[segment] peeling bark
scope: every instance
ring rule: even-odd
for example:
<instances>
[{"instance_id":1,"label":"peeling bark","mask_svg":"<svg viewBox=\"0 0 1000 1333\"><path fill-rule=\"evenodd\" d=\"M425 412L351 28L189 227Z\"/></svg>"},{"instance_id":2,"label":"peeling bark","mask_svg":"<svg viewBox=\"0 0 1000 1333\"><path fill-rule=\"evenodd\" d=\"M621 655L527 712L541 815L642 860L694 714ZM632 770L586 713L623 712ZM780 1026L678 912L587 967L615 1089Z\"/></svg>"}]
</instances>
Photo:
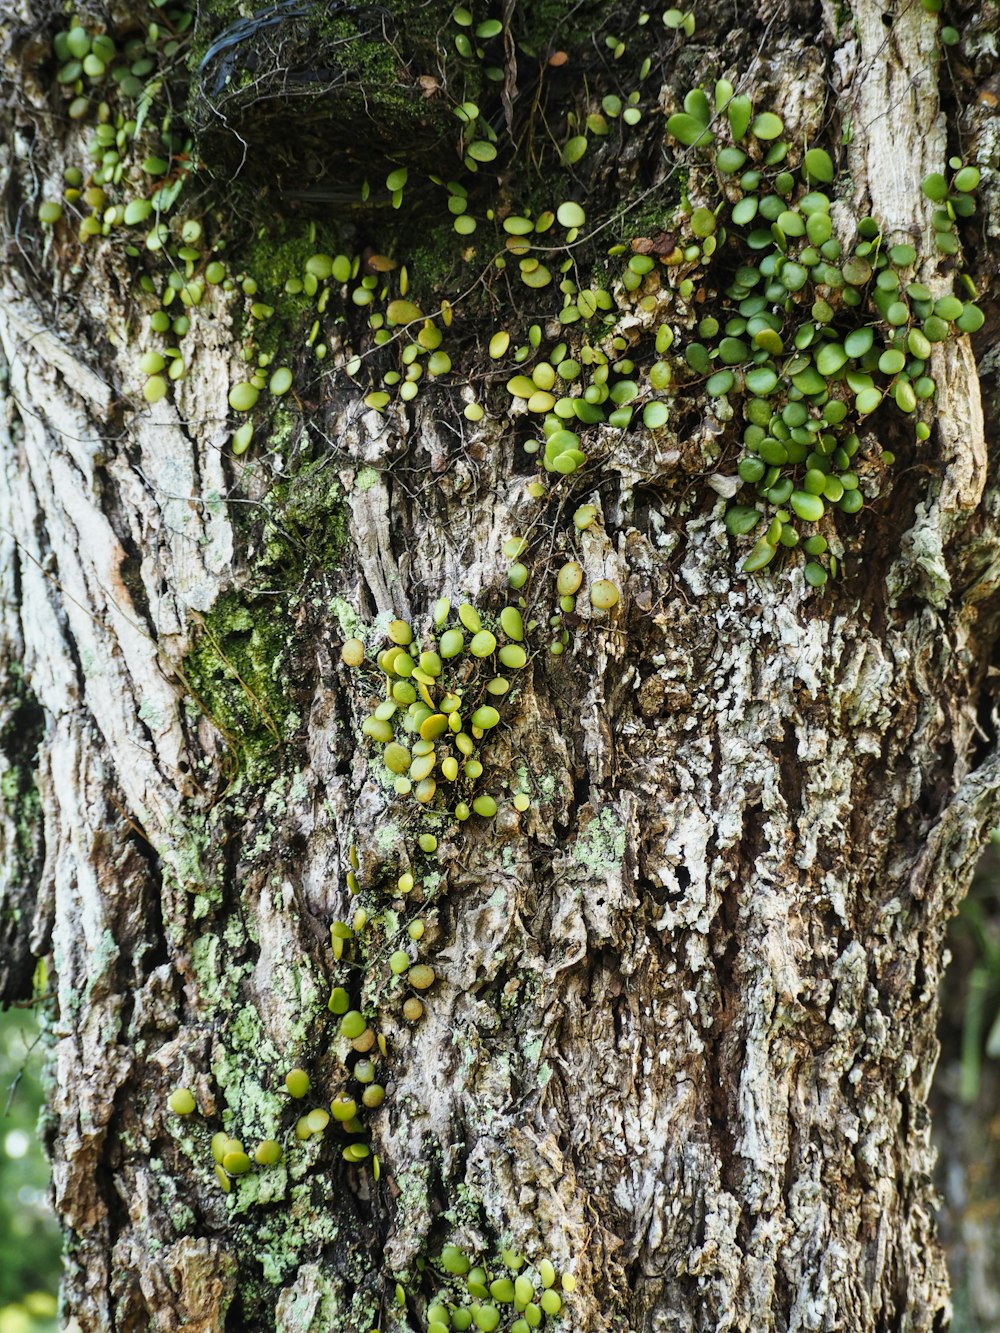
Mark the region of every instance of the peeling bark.
<instances>
[{"instance_id":1,"label":"peeling bark","mask_svg":"<svg viewBox=\"0 0 1000 1333\"><path fill-rule=\"evenodd\" d=\"M540 513L508 421L471 422L436 405L372 412L349 379L332 374L308 409L312 452L231 454L225 395L238 370L235 303L192 316L197 353L173 400L141 401L128 263L109 245L70 273L55 234L27 243L22 203L60 175L74 131L62 122L29 168L28 125L49 103L16 60L31 11L6 18L8 98L0 160L6 209L1 293L0 774L24 770L0 816L0 996L26 997L35 957L52 959L54 1080L46 1128L56 1206L68 1238L65 1327L82 1332L168 1330L426 1328L420 1262L450 1240L494 1259L505 1244L577 1276L560 1326L568 1331L939 1330L950 1320L947 1275L936 1235L928 1102L946 929L1000 805L992 661L1000 635L1000 490L996 470L996 260L972 240L966 266L988 298L985 329L936 348L937 432L870 504L844 577L818 599L795 567L761 579L739 575L708 475L708 438L637 439L633 456L610 450L583 492ZM540 570L570 558L623 591L610 616L580 603L571 650L532 657L529 682L490 750L491 771L532 798L529 811L441 826L434 865L415 853L416 817L381 781L359 729L375 698L338 656L343 639L378 617L426 618L437 596L499 606L505 597L504 540L529 531ZM888 239L931 239L919 182L950 150L954 96L940 80L936 21L913 4L886 21L881 6L858 0L849 9L758 6L744 14L698 13L700 39L682 51L687 83L659 68L665 107L696 80L739 69L801 139L850 122L851 210L881 217ZM328 926L351 917L351 848L363 890L414 867L427 928L419 950L439 976L420 1025L408 1026L378 950L359 986L387 1042L385 1103L370 1119L380 1181L312 1138L220 1194L208 1141L220 1128L246 1142L294 1132L284 1072L301 1064L328 1102L344 1084L347 1050L325 1006L336 971ZM964 154L984 168L983 236L1000 230L996 117L982 98L960 112ZM967 84L997 76L971 22L958 74ZM178 1085L194 1090L199 1116L170 1116L165 1100ZM920 275L936 294L950 289L951 270L929 259ZM567 520L582 499L597 506L598 522L577 535ZM232 593L246 619L223 641L220 609ZM552 599L540 577L530 609L544 622ZM397 1276L411 1293L405 1313L392 1313Z\"/></svg>"}]
</instances>

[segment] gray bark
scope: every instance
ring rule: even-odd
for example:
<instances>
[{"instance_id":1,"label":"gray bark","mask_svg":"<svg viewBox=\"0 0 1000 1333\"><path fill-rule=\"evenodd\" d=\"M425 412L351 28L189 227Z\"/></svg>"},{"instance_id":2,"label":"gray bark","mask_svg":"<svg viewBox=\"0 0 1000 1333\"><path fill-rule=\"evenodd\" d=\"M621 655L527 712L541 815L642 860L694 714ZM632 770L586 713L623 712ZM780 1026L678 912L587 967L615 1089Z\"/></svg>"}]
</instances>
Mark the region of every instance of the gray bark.
<instances>
[{"instance_id":1,"label":"gray bark","mask_svg":"<svg viewBox=\"0 0 1000 1333\"><path fill-rule=\"evenodd\" d=\"M56 1207L66 1232L65 1326L73 1331L422 1328L437 1279L421 1263L452 1241L498 1270L501 1244L575 1274L564 1330L937 1330L949 1322L947 1275L935 1232L928 1098L946 928L1000 807L992 660L1000 630L1000 494L981 404L996 394L997 121L985 96L960 109L938 65L938 23L915 4L886 22L872 0L843 8L698 12L699 36L653 75L667 111L694 81L736 71L799 141L851 123L844 219L868 211L933 254L922 176L942 168L954 135L983 170L981 231L965 259L990 313L982 334L936 347L937 427L923 454L885 476L837 580L818 598L795 565L760 577L740 575L707 474L726 471L708 422L664 443L640 428L546 507L531 498L505 395L490 396L483 319L462 369L491 412L474 424L435 397L379 415L341 371L323 379L296 449L231 456L225 395L237 378L241 293L213 295L213 318L195 311L188 373L160 403L144 404L135 360L149 344L122 250L98 237L78 260L67 233L32 220L80 148L25 34L43 26L29 9L9 17L0 334L3 364L0 643L8 709L32 720L3 761L38 801L8 800L0 823L5 999L24 996L35 956L51 958L55 1074L46 1124ZM423 627L438 596L495 610L508 598L502 542L523 531L530 540L529 608L543 624L555 608L553 571L570 558L623 591L613 613L595 613L582 596L566 654L536 653L489 754L498 819L440 822L435 861L416 853L417 808L388 789L359 730L377 689L338 657L353 628L400 615ZM349 1050L325 1004L343 974L330 955L329 923L350 918L359 900L382 917L353 955L366 1010L386 1040L384 1104L368 1121L382 1176L345 1163L330 1133L296 1145L284 1072L307 1068L321 1104L346 1086ZM419 1025L406 1024L388 968L387 884L412 865L425 932L418 951L438 974ZM219 1128L247 1142L282 1137L284 1163L218 1190L208 1141ZM966 83L996 78L979 16L951 60ZM937 295L952 287L947 265L927 258L918 275ZM165 1100L178 1085L195 1091L197 1116L171 1116ZM598 522L577 534L569 518L583 500L597 505ZM621 328L631 337L639 319L622 295ZM346 888L355 848L361 899ZM664 227L677 202L664 185Z\"/></svg>"}]
</instances>

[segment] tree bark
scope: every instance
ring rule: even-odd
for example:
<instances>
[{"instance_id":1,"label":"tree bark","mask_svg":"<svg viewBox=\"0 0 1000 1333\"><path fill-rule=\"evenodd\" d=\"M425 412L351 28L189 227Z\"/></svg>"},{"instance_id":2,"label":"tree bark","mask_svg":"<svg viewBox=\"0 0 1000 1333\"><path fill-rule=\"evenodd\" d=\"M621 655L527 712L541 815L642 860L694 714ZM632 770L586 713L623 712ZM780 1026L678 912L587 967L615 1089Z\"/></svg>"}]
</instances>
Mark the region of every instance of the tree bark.
<instances>
[{"instance_id":1,"label":"tree bark","mask_svg":"<svg viewBox=\"0 0 1000 1333\"><path fill-rule=\"evenodd\" d=\"M137 358L156 345L136 277L157 253L128 255L119 227L80 244L68 218L39 227L38 202L60 197L64 168L86 161L86 133L67 113L50 44L65 19L25 0L6 20L3 188L0 667L4 674L0 995L25 999L38 957L49 959L54 1075L44 1131L67 1248L64 1325L71 1330L424 1330L435 1294L468 1300L438 1259L450 1243L500 1277L504 1246L577 1279L561 1310L564 1330L934 1330L949 1324L948 1279L935 1231L929 1113L944 932L1000 807L994 658L1000 633L1000 491L986 423L996 418L997 70L986 7L965 11L956 48L922 6L699 5L692 39L618 3L582 20L554 5L553 38L501 59L515 123L531 97L553 135L615 85L605 32L652 59L635 138L596 140L580 169L590 226L608 222L605 252L641 205L646 236L676 228L681 175L691 205L715 202L715 183L663 130L687 89L723 76L781 114L790 143L823 142L839 157L837 228L876 216L886 243L918 246L917 278L938 297L953 290L954 264L936 254L922 179L955 152L982 169L979 214L960 232L986 326L934 346L934 434L916 447L896 414L872 417L861 431L868 505L842 541L843 574L815 592L796 563L750 577L722 523L740 438L695 385L663 431L600 432L584 470L560 483L522 452L527 423L502 386L518 367L486 353L492 332L542 321L547 342L573 338L527 288L471 279L491 270L489 242L436 294L453 300L453 374L411 403L375 410L344 364L362 343L351 313L325 322L326 363L299 342L274 361L295 357L297 386L237 456L227 399L252 322L239 281L188 310L184 377L147 404ZM396 794L361 727L384 691L373 660L394 617L426 636L435 599L474 603L489 618L510 598L503 542L525 533L530 660L483 758L498 817L460 821ZM229 138L185 184L182 204L235 276L294 240L340 205L294 194L276 145L283 196L225 183L267 140L250 109ZM326 1001L342 985L385 1044L374 1052L386 1100L364 1120L373 1161L345 1162L337 1127L297 1140L298 1117L351 1089L356 1052ZM419 151L431 155L448 119L452 6L432 4L434 43L410 56L406 74L429 78ZM609 612L578 598L564 654L548 651L555 570L569 559L622 594ZM347 223L346 245L406 261L424 213ZM282 1161L218 1184L210 1141L219 1130L245 1144L281 1140ZM407 1023L389 954L403 947L437 973L419 1023ZM535 181L525 136L496 188L516 214ZM656 324L616 285L616 331L641 350ZM238 13L204 5L193 31L196 64ZM124 41L135 20L80 9L81 20ZM188 80L179 59L162 67L179 124ZM368 915L337 961L329 928ZM393 4L399 49L425 19ZM283 1081L295 1066L310 1074L310 1097L293 1102ZM367 666L348 667L340 648L355 633L366 639ZM180 1086L195 1093L195 1115L173 1115L167 1099ZM384 151L361 123L349 152ZM521 35L534 20L509 5L503 17ZM581 532L571 516L585 502L598 517ZM668 316L691 331L695 303Z\"/></svg>"}]
</instances>

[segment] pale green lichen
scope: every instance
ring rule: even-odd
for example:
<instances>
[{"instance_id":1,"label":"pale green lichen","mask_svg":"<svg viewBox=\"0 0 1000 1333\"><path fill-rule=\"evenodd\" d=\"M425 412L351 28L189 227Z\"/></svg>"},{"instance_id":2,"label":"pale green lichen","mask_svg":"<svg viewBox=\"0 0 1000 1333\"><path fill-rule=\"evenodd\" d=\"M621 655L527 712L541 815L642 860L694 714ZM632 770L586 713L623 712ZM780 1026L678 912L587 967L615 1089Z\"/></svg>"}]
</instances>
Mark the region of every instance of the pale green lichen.
<instances>
[{"instance_id":1,"label":"pale green lichen","mask_svg":"<svg viewBox=\"0 0 1000 1333\"><path fill-rule=\"evenodd\" d=\"M278 1086L278 1071L282 1063L278 1052L264 1030L257 1010L253 1006L245 1005L235 1010L215 1047L212 1072L224 1098L223 1123L226 1132L245 1141L272 1136L280 1120L286 1099L272 1089ZM265 1078L272 1086L265 1086Z\"/></svg>"},{"instance_id":2,"label":"pale green lichen","mask_svg":"<svg viewBox=\"0 0 1000 1333\"><path fill-rule=\"evenodd\" d=\"M101 984L113 970L119 960L120 950L110 930L104 929L96 945L91 947L87 956L87 965L88 977L86 995L88 1002L96 986Z\"/></svg>"},{"instance_id":3,"label":"pale green lichen","mask_svg":"<svg viewBox=\"0 0 1000 1333\"><path fill-rule=\"evenodd\" d=\"M375 830L374 837L375 847L382 856L387 857L401 844L405 836L403 829L393 821L386 821Z\"/></svg>"},{"instance_id":4,"label":"pale green lichen","mask_svg":"<svg viewBox=\"0 0 1000 1333\"><path fill-rule=\"evenodd\" d=\"M613 806L607 805L583 827L573 847L572 857L576 864L594 874L600 874L619 866L624 858L626 846L626 830Z\"/></svg>"},{"instance_id":5,"label":"pale green lichen","mask_svg":"<svg viewBox=\"0 0 1000 1333\"><path fill-rule=\"evenodd\" d=\"M359 638L366 642L371 632L368 626L361 620L352 606L342 598L338 596L331 599L329 603L329 611L336 619L344 638Z\"/></svg>"},{"instance_id":6,"label":"pale green lichen","mask_svg":"<svg viewBox=\"0 0 1000 1333\"><path fill-rule=\"evenodd\" d=\"M368 466L363 466L357 473L355 477L354 486L356 490L364 492L370 489L377 484L380 474L376 469Z\"/></svg>"},{"instance_id":7,"label":"pale green lichen","mask_svg":"<svg viewBox=\"0 0 1000 1333\"><path fill-rule=\"evenodd\" d=\"M195 895L194 919L204 918L210 908L221 902L221 890L218 885L209 881L202 865L212 845L212 836L205 817L189 808L181 815L172 815L167 823L162 836L153 845L163 864L165 878L174 880L182 889ZM139 820L147 827L154 826L148 813L139 810Z\"/></svg>"},{"instance_id":8,"label":"pale green lichen","mask_svg":"<svg viewBox=\"0 0 1000 1333\"><path fill-rule=\"evenodd\" d=\"M311 1184L305 1183L294 1187L289 1192L287 1204L281 1211L262 1220L254 1228L256 1251L266 1281L274 1285L280 1284L298 1267L304 1255L317 1252L322 1246L332 1244L337 1238L340 1230L337 1220L331 1212L316 1207Z\"/></svg>"},{"instance_id":9,"label":"pale green lichen","mask_svg":"<svg viewBox=\"0 0 1000 1333\"><path fill-rule=\"evenodd\" d=\"M208 1009L217 1012L223 1003L222 974L220 955L220 940L214 932L196 937L190 947L190 965L199 995Z\"/></svg>"},{"instance_id":10,"label":"pale green lichen","mask_svg":"<svg viewBox=\"0 0 1000 1333\"><path fill-rule=\"evenodd\" d=\"M525 1058L533 1063L537 1063L540 1058L543 1045L541 1036L536 1036L524 1044L523 1051Z\"/></svg>"},{"instance_id":11,"label":"pale green lichen","mask_svg":"<svg viewBox=\"0 0 1000 1333\"><path fill-rule=\"evenodd\" d=\"M156 705L149 701L143 701L138 711L138 715L140 719L152 728L159 728L163 723L163 716L161 711Z\"/></svg>"}]
</instances>

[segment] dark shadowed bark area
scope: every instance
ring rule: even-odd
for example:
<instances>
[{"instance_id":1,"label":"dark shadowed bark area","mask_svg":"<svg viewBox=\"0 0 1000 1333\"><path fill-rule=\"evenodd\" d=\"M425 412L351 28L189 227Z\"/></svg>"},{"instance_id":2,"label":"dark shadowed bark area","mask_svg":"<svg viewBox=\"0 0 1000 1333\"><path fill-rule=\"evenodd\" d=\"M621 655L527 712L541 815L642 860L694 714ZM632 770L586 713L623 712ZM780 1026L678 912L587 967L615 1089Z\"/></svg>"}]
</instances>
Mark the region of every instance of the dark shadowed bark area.
<instances>
[{"instance_id":1,"label":"dark shadowed bark area","mask_svg":"<svg viewBox=\"0 0 1000 1333\"><path fill-rule=\"evenodd\" d=\"M927 1112L945 934L1000 805L995 659L1000 629L1000 494L996 459L1000 138L996 5L747 3L661 11L623 2L313 4L59 8L18 0L3 16L0 506L0 997L45 999L55 1046L45 1134L67 1247L63 1321L68 1330L420 1331L934 1330L950 1323Z\"/></svg>"}]
</instances>

